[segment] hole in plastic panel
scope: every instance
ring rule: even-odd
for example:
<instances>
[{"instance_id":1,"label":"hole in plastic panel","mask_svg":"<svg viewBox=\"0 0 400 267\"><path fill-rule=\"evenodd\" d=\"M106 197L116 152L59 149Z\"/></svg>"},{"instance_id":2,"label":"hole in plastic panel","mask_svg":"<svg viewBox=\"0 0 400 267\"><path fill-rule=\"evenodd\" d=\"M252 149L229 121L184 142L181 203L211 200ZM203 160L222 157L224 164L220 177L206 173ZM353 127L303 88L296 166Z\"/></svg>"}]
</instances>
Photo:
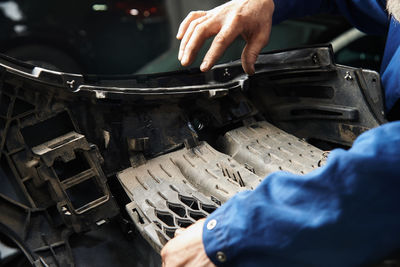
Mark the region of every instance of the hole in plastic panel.
<instances>
[{"instance_id":1,"label":"hole in plastic panel","mask_svg":"<svg viewBox=\"0 0 400 267\"><path fill-rule=\"evenodd\" d=\"M199 206L197 200L191 197L182 196L180 195L179 197L180 201L186 205L188 207L194 210L199 210Z\"/></svg>"},{"instance_id":2,"label":"hole in plastic panel","mask_svg":"<svg viewBox=\"0 0 400 267\"><path fill-rule=\"evenodd\" d=\"M26 128L21 129L21 133L27 145L31 148L66 134L70 132L75 130L72 122L67 112L62 112L55 116L44 121L38 123L32 126L24 127Z\"/></svg>"},{"instance_id":3,"label":"hole in plastic panel","mask_svg":"<svg viewBox=\"0 0 400 267\"><path fill-rule=\"evenodd\" d=\"M170 226L175 226L174 222L174 218L173 217L170 213L166 212L164 212L156 210L155 212L157 217L163 222L167 225Z\"/></svg>"},{"instance_id":4,"label":"hole in plastic panel","mask_svg":"<svg viewBox=\"0 0 400 267\"><path fill-rule=\"evenodd\" d=\"M216 207L211 205L201 204L201 209L208 213L209 214L210 214L216 210L217 209Z\"/></svg>"},{"instance_id":5,"label":"hole in plastic panel","mask_svg":"<svg viewBox=\"0 0 400 267\"><path fill-rule=\"evenodd\" d=\"M87 204L100 198L104 195L96 183L94 178L90 178L82 182L67 189L66 192L72 204L75 209L79 209Z\"/></svg>"},{"instance_id":6,"label":"hole in plastic panel","mask_svg":"<svg viewBox=\"0 0 400 267\"><path fill-rule=\"evenodd\" d=\"M206 217L206 215L204 213L200 212L193 211L189 211L189 216L195 220L196 221Z\"/></svg>"},{"instance_id":7,"label":"hole in plastic panel","mask_svg":"<svg viewBox=\"0 0 400 267\"><path fill-rule=\"evenodd\" d=\"M54 161L53 168L57 175L60 181L62 181L68 178L70 178L91 168L84 154L84 152L80 151L75 151L75 154L76 158L68 162L61 161L63 160L59 158L58 158Z\"/></svg>"},{"instance_id":8,"label":"hole in plastic panel","mask_svg":"<svg viewBox=\"0 0 400 267\"><path fill-rule=\"evenodd\" d=\"M167 203L169 209L179 216L182 217L186 217L186 211L185 209L182 205L170 203Z\"/></svg>"}]
</instances>

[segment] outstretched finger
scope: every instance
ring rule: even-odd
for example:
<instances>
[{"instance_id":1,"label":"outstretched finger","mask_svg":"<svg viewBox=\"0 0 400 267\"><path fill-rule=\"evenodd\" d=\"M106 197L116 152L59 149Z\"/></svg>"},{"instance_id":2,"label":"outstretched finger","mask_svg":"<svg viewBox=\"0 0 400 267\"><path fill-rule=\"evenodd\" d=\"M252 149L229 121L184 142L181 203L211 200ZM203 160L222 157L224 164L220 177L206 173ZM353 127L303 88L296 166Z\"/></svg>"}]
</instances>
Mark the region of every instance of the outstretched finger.
<instances>
[{"instance_id":1,"label":"outstretched finger","mask_svg":"<svg viewBox=\"0 0 400 267\"><path fill-rule=\"evenodd\" d=\"M213 41L209 50L204 58L200 68L202 72L208 71L218 60L231 43L235 40L235 38L239 35L240 31L237 27L235 27L231 24L222 27L221 31L217 34Z\"/></svg>"},{"instance_id":2,"label":"outstretched finger","mask_svg":"<svg viewBox=\"0 0 400 267\"><path fill-rule=\"evenodd\" d=\"M259 35L252 38L247 42L247 43L243 50L241 58L242 62L242 66L244 70L247 74L252 75L255 73L255 67L254 65L257 59L260 52L263 48L268 42L268 37Z\"/></svg>"},{"instance_id":3,"label":"outstretched finger","mask_svg":"<svg viewBox=\"0 0 400 267\"><path fill-rule=\"evenodd\" d=\"M187 29L192 21L205 15L206 15L207 12L205 11L191 11L182 22L179 27L178 32L176 38L180 40L182 39Z\"/></svg>"},{"instance_id":4,"label":"outstretched finger","mask_svg":"<svg viewBox=\"0 0 400 267\"><path fill-rule=\"evenodd\" d=\"M219 29L217 25L210 20L208 20L200 24L195 28L189 41L184 49L183 54L182 60L181 62L183 66L189 65L194 61L198 52L203 45L206 40L212 36L216 34L217 34Z\"/></svg>"},{"instance_id":5,"label":"outstretched finger","mask_svg":"<svg viewBox=\"0 0 400 267\"><path fill-rule=\"evenodd\" d=\"M185 50L187 43L189 42L192 35L196 27L208 18L206 16L202 16L204 17L201 17L192 21L189 25L181 41L179 49L178 59L181 61L183 61L183 54Z\"/></svg>"}]
</instances>

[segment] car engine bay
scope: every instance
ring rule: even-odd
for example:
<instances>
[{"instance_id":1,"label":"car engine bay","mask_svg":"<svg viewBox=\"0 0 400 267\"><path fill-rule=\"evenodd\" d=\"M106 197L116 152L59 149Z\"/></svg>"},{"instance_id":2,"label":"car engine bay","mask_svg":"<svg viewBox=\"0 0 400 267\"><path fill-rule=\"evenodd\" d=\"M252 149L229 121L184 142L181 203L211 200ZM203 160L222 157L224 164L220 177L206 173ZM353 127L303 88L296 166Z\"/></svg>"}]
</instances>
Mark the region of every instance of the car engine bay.
<instances>
[{"instance_id":1,"label":"car engine bay","mask_svg":"<svg viewBox=\"0 0 400 267\"><path fill-rule=\"evenodd\" d=\"M74 266L79 254L74 251L69 242L71 236L100 230L116 218L123 234L137 232L154 250L155 256L178 228L188 226L211 213L239 191L253 189L272 172L285 171L302 175L324 165L330 150L337 148L348 148L361 133L385 123L384 103L379 73L335 64L331 46L316 46L261 54L256 64L256 75L250 76L244 74L239 60L216 66L207 74L195 69L160 74L108 76L73 74L52 71L26 64L5 56L0 56L0 206L0 233L17 246L29 263L35 266Z\"/></svg>"}]
</instances>

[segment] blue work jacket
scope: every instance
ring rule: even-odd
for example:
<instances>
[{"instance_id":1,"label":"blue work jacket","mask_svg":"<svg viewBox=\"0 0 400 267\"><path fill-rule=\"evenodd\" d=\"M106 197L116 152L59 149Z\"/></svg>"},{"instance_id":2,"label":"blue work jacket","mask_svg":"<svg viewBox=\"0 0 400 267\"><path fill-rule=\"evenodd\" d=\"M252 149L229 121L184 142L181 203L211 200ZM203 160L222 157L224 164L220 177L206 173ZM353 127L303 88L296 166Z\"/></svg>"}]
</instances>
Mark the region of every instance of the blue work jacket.
<instances>
[{"instance_id":1,"label":"blue work jacket","mask_svg":"<svg viewBox=\"0 0 400 267\"><path fill-rule=\"evenodd\" d=\"M208 256L217 266L355 266L378 261L393 252L400 249L400 122L391 122L362 134L349 150L336 149L331 152L326 165L306 175L301 176L283 172L277 172L270 175L253 191L246 191L237 194L208 217L203 227L203 243ZM400 23L390 18L386 11L386 1L370 0L275 0L274 24L288 18L322 12L335 12L343 14L356 27L370 34L388 34L386 47L381 69L382 83L385 89L386 107L389 111L400 97Z\"/></svg>"}]
</instances>

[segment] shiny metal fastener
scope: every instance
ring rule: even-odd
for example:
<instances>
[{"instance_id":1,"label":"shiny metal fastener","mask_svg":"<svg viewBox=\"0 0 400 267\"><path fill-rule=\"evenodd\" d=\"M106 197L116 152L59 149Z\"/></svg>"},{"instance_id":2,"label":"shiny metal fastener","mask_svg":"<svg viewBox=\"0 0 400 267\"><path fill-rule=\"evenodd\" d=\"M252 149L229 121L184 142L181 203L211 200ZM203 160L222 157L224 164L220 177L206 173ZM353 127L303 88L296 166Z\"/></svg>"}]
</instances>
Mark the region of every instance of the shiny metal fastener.
<instances>
[{"instance_id":1,"label":"shiny metal fastener","mask_svg":"<svg viewBox=\"0 0 400 267\"><path fill-rule=\"evenodd\" d=\"M214 219L210 220L207 224L207 229L210 230L214 229L217 224L217 221Z\"/></svg>"},{"instance_id":2,"label":"shiny metal fastener","mask_svg":"<svg viewBox=\"0 0 400 267\"><path fill-rule=\"evenodd\" d=\"M345 79L348 81L354 80L353 79L353 78L350 72L348 71L347 71L344 78Z\"/></svg>"},{"instance_id":3,"label":"shiny metal fastener","mask_svg":"<svg viewBox=\"0 0 400 267\"><path fill-rule=\"evenodd\" d=\"M226 257L225 253L221 252L217 252L216 256L218 261L222 263L226 261Z\"/></svg>"},{"instance_id":4,"label":"shiny metal fastener","mask_svg":"<svg viewBox=\"0 0 400 267\"><path fill-rule=\"evenodd\" d=\"M66 81L67 85L72 89L73 89L75 84L75 80L70 80L72 81Z\"/></svg>"},{"instance_id":5,"label":"shiny metal fastener","mask_svg":"<svg viewBox=\"0 0 400 267\"><path fill-rule=\"evenodd\" d=\"M223 76L226 77L230 77L231 75L228 68L225 68L224 71Z\"/></svg>"}]
</instances>

